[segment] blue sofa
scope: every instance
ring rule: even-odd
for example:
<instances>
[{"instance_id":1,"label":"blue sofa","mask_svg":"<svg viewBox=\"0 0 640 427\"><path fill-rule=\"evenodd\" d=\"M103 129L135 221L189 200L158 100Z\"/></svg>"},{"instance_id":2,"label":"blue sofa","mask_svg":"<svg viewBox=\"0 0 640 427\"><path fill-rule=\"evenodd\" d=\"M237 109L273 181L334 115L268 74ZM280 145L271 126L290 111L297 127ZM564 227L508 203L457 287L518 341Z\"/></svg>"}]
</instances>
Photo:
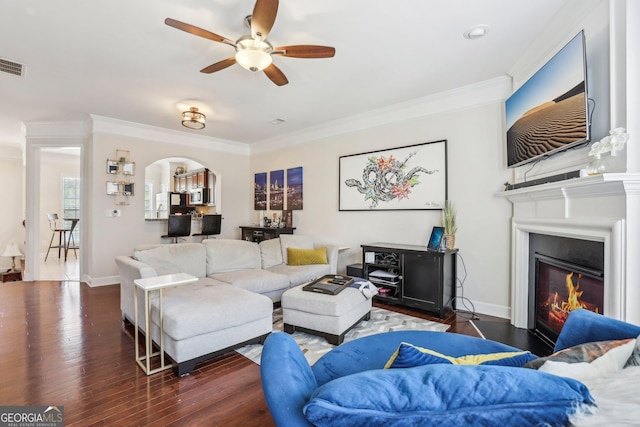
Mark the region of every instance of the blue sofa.
<instances>
[{"instance_id":1,"label":"blue sofa","mask_svg":"<svg viewBox=\"0 0 640 427\"><path fill-rule=\"evenodd\" d=\"M262 385L269 410L278 426L346 426L363 425L372 426L505 425L566 425L568 414L581 405L591 405L593 401L586 387L578 381L530 369L491 365L459 366L439 363L402 369L383 369L400 344L405 342L456 358L461 356L521 352L521 350L496 342L458 334L422 331L399 331L365 337L336 347L310 367L294 340L287 334L278 332L270 334L264 345L261 362ZM584 310L575 310L569 316L553 350L557 351L587 342L636 338L640 333L640 327Z\"/></svg>"}]
</instances>

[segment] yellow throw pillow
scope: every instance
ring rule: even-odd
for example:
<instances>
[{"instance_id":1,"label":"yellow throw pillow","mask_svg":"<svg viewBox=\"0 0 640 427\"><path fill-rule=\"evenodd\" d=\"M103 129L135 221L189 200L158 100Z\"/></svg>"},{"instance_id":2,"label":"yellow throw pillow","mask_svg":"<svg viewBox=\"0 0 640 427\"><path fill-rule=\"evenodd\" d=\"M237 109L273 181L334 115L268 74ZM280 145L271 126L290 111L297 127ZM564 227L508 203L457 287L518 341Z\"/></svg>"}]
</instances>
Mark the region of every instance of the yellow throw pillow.
<instances>
[{"instance_id":1,"label":"yellow throw pillow","mask_svg":"<svg viewBox=\"0 0 640 427\"><path fill-rule=\"evenodd\" d=\"M288 265L298 265L321 264L328 264L326 247L322 247L313 249L305 249L293 248L289 247L287 250L288 261Z\"/></svg>"},{"instance_id":2,"label":"yellow throw pillow","mask_svg":"<svg viewBox=\"0 0 640 427\"><path fill-rule=\"evenodd\" d=\"M430 349L420 347L404 342L402 342L386 364L384 369L397 368L403 368L433 364L474 365L495 365L520 367L538 357L527 351L504 352L485 354L476 354L453 357L445 355Z\"/></svg>"}]
</instances>

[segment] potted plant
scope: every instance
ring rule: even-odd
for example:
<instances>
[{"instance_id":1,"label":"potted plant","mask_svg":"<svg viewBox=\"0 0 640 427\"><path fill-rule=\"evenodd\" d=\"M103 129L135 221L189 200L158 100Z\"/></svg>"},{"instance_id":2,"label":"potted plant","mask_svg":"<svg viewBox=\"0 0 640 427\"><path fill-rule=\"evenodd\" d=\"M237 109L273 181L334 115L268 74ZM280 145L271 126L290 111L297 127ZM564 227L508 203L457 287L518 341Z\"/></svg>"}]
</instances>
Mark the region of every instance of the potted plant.
<instances>
[{"instance_id":1,"label":"potted plant","mask_svg":"<svg viewBox=\"0 0 640 427\"><path fill-rule=\"evenodd\" d=\"M452 250L455 246L455 234L457 230L456 219L457 215L457 211L452 201L446 200L443 207L442 212L442 225L444 229L443 237L447 250Z\"/></svg>"}]
</instances>

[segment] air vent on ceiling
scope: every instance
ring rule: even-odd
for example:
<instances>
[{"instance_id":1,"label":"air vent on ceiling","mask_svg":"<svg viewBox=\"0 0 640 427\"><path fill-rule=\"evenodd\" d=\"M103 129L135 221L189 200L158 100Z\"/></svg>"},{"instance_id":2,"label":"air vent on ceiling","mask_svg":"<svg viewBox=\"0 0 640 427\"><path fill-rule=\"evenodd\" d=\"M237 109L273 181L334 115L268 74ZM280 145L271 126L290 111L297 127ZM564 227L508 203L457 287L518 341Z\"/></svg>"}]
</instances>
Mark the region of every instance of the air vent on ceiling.
<instances>
[{"instance_id":1,"label":"air vent on ceiling","mask_svg":"<svg viewBox=\"0 0 640 427\"><path fill-rule=\"evenodd\" d=\"M19 63L2 58L0 58L0 71L19 76L23 77L24 73L24 65Z\"/></svg>"}]
</instances>

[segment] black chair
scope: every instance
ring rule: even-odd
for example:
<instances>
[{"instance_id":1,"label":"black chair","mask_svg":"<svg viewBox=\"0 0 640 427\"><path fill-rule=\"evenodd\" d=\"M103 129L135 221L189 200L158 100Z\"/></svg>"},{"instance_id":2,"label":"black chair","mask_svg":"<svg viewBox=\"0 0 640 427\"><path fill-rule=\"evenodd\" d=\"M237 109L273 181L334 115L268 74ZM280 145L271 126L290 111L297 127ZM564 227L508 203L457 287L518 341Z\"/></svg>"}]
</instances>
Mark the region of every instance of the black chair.
<instances>
[{"instance_id":1,"label":"black chair","mask_svg":"<svg viewBox=\"0 0 640 427\"><path fill-rule=\"evenodd\" d=\"M71 230L63 226L58 228L57 223L59 217L57 213L52 213L47 215L49 223L49 226L52 232L52 234L47 253L45 257L45 261L47 260L50 250L57 248L58 250L58 257L61 257L62 250L64 250L66 261L67 247L67 235ZM58 244L56 245L53 244L56 234L58 235Z\"/></svg>"},{"instance_id":2,"label":"black chair","mask_svg":"<svg viewBox=\"0 0 640 427\"><path fill-rule=\"evenodd\" d=\"M221 233L221 215L203 215L201 223L201 232L193 234L192 236L201 236L205 238L212 235L217 235Z\"/></svg>"},{"instance_id":3,"label":"black chair","mask_svg":"<svg viewBox=\"0 0 640 427\"><path fill-rule=\"evenodd\" d=\"M67 246L65 252L65 262L67 259L67 255L69 250L73 250L75 255L76 259L78 258L77 250L80 249L78 244L76 244L73 233L79 221L79 218L66 219L71 222L68 234L69 236L67 240Z\"/></svg>"},{"instance_id":4,"label":"black chair","mask_svg":"<svg viewBox=\"0 0 640 427\"><path fill-rule=\"evenodd\" d=\"M178 243L178 238L190 236L191 230L191 215L170 215L168 218L168 230L167 234L160 237L165 238L172 238L174 243Z\"/></svg>"}]
</instances>

